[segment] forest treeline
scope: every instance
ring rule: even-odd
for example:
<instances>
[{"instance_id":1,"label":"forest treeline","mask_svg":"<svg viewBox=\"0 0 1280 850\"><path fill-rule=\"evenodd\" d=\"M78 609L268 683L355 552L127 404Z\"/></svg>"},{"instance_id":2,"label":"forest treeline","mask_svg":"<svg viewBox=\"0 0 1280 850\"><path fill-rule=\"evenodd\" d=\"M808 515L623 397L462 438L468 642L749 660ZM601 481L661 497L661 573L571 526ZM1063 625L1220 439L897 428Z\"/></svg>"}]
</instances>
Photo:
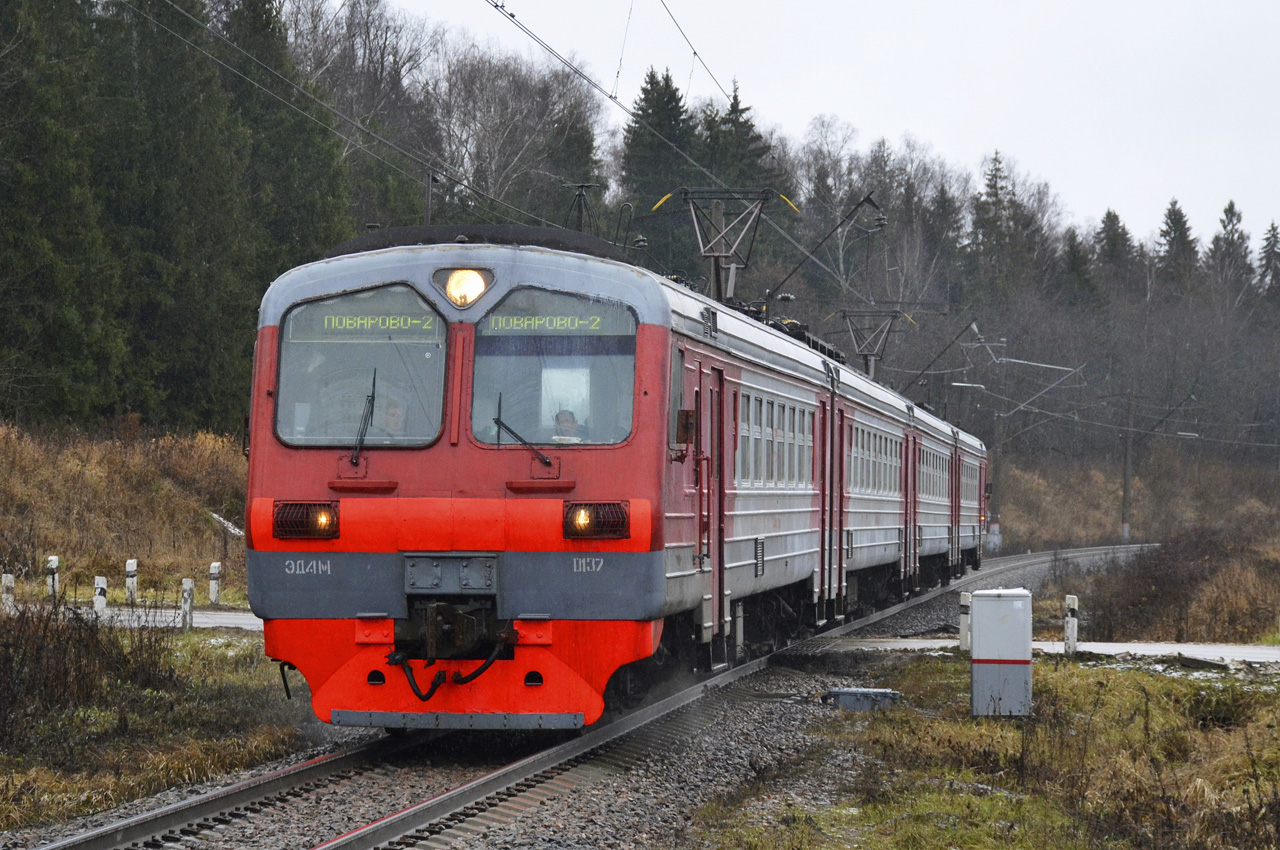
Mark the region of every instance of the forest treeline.
<instances>
[{"instance_id":1,"label":"forest treeline","mask_svg":"<svg viewBox=\"0 0 1280 850\"><path fill-rule=\"evenodd\" d=\"M1090 225L1071 224L1050 186L1024 175L1010 157L993 150L974 174L911 138L859 145L853 122L819 115L799 138L761 125L736 86L723 99L692 101L662 69L651 69L621 131L611 130L608 101L563 64L499 51L373 0L9 0L0 7L0 293L12 312L0 346L0 418L28 424L67 423L92 428L126 415L163 428L233 431L245 412L258 300L272 278L372 225L490 222L577 226L625 243L637 261L703 290L711 273L698 253L680 187L772 189L737 298L794 317L838 347L853 352L856 336L888 331L877 378L982 436L994 449L1054 457L1109 456L1165 438L1246 461L1276 463L1280 433L1280 234L1273 219L1255 243L1226 186L1219 230L1195 235L1179 202L1170 199L1158 236L1142 240L1112 210L1090 211ZM730 199L725 216L732 221L744 204Z\"/></svg>"}]
</instances>

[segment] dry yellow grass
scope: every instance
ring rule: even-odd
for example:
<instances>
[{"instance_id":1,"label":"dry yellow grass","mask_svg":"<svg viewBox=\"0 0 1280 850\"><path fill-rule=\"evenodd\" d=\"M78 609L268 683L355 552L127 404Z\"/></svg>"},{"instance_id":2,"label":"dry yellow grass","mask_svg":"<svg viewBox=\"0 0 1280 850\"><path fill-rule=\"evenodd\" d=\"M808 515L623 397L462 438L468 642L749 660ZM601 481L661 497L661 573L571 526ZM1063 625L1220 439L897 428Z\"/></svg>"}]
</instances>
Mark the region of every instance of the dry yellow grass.
<instances>
[{"instance_id":1,"label":"dry yellow grass","mask_svg":"<svg viewBox=\"0 0 1280 850\"><path fill-rule=\"evenodd\" d=\"M1131 484L1130 531L1134 540L1161 541L1188 529L1245 527L1256 533L1256 543L1268 538L1280 515L1280 472L1202 458L1188 458L1168 447L1155 447L1138 463ZM1121 469L1096 465L1050 464L1034 465L1020 459L1006 459L1002 480L1003 492L999 518L1004 539L1012 548L1040 550L1113 542L1119 539L1123 483Z\"/></svg>"},{"instance_id":2,"label":"dry yellow grass","mask_svg":"<svg viewBox=\"0 0 1280 850\"><path fill-rule=\"evenodd\" d=\"M238 525L242 520L246 463L234 438L209 434L153 437L138 433L96 439L72 430L37 435L0 423L0 462L9 473L0 480L0 569L39 582L47 556L59 556L65 585L91 588L94 575L106 575L114 583L122 582L125 560L138 558L143 588L165 579L202 575L211 561L223 561L225 582L243 584L243 540L227 533L209 513L214 510Z\"/></svg>"}]
</instances>

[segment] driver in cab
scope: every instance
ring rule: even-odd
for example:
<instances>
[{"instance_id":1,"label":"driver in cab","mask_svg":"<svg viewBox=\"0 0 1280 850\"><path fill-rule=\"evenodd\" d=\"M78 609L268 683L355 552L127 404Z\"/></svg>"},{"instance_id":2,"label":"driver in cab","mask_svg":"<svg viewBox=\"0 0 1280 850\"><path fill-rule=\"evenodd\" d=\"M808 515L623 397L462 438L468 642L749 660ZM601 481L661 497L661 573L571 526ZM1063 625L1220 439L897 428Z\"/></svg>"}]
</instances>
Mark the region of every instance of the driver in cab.
<instances>
[{"instance_id":1,"label":"driver in cab","mask_svg":"<svg viewBox=\"0 0 1280 850\"><path fill-rule=\"evenodd\" d=\"M574 413L566 409L556 413L554 419L554 429L553 442L564 443L581 443L585 437L585 430L578 422Z\"/></svg>"}]
</instances>

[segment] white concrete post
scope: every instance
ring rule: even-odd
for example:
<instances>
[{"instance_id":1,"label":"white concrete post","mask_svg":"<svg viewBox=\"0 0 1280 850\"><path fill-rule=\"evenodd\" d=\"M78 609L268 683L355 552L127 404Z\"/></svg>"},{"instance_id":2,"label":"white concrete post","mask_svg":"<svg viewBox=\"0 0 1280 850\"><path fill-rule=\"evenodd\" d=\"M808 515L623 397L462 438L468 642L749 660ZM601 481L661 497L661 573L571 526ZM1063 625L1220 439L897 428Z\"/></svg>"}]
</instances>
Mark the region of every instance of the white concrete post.
<instances>
[{"instance_id":1,"label":"white concrete post","mask_svg":"<svg viewBox=\"0 0 1280 850\"><path fill-rule=\"evenodd\" d=\"M47 581L47 595L51 598L56 598L59 593L59 556L48 556L46 565Z\"/></svg>"},{"instance_id":2,"label":"white concrete post","mask_svg":"<svg viewBox=\"0 0 1280 850\"><path fill-rule=\"evenodd\" d=\"M1074 655L1077 650L1078 620L1078 598L1074 595L1067 595L1066 600L1066 615L1064 619L1065 634L1064 647L1064 653L1068 656Z\"/></svg>"},{"instance_id":3,"label":"white concrete post","mask_svg":"<svg viewBox=\"0 0 1280 850\"><path fill-rule=\"evenodd\" d=\"M967 592L960 592L959 640L959 650L967 653L970 649L970 625L971 593Z\"/></svg>"},{"instance_id":4,"label":"white concrete post","mask_svg":"<svg viewBox=\"0 0 1280 850\"><path fill-rule=\"evenodd\" d=\"M137 604L137 596L138 564L137 559L127 559L125 567L125 579L126 601L129 606L133 606Z\"/></svg>"},{"instance_id":5,"label":"white concrete post","mask_svg":"<svg viewBox=\"0 0 1280 850\"><path fill-rule=\"evenodd\" d=\"M181 622L183 630L190 630L193 626L194 583L194 579L182 579L182 586L181 609Z\"/></svg>"},{"instance_id":6,"label":"white concrete post","mask_svg":"<svg viewBox=\"0 0 1280 850\"><path fill-rule=\"evenodd\" d=\"M2 579L2 596L0 596L2 608L4 613L10 615L17 615L17 609L14 595L15 583L15 576L12 574L3 574Z\"/></svg>"},{"instance_id":7,"label":"white concrete post","mask_svg":"<svg viewBox=\"0 0 1280 850\"><path fill-rule=\"evenodd\" d=\"M209 597L211 606L219 604L220 596L220 584L221 562L211 562L209 570Z\"/></svg>"},{"instance_id":8,"label":"white concrete post","mask_svg":"<svg viewBox=\"0 0 1280 850\"><path fill-rule=\"evenodd\" d=\"M95 576L94 583L94 589L93 608L96 615L101 616L106 613L107 603L107 578L104 576Z\"/></svg>"}]
</instances>

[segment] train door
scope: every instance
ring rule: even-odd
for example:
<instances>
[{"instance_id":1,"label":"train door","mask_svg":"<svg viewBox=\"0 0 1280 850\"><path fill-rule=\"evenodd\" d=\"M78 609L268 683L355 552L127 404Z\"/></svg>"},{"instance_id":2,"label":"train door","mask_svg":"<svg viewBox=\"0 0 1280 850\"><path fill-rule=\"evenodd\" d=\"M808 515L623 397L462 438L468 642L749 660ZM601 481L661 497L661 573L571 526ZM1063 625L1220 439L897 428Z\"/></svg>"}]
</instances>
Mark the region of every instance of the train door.
<instances>
[{"instance_id":1,"label":"train door","mask_svg":"<svg viewBox=\"0 0 1280 850\"><path fill-rule=\"evenodd\" d=\"M918 526L919 444L919 434L907 428L904 432L902 462L903 494L903 529L901 577L901 592L904 597L915 587L917 580L918 542L919 530Z\"/></svg>"},{"instance_id":2,"label":"train door","mask_svg":"<svg viewBox=\"0 0 1280 850\"><path fill-rule=\"evenodd\" d=\"M849 465L847 458L851 445L852 416L839 409L832 455L833 486L832 511L833 533L830 552L834 573L830 594L834 600L832 615L838 622L842 617L846 590L846 575L844 563L846 531L847 479Z\"/></svg>"},{"instance_id":3,"label":"train door","mask_svg":"<svg viewBox=\"0 0 1280 850\"><path fill-rule=\"evenodd\" d=\"M814 438L815 446L816 480L818 487L818 506L820 547L818 568L814 575L813 591L814 619L817 626L825 625L826 619L825 611L832 568L830 559L831 541L831 446L830 433L831 411L827 399L821 399L817 406L817 426Z\"/></svg>"},{"instance_id":4,"label":"train door","mask_svg":"<svg viewBox=\"0 0 1280 850\"><path fill-rule=\"evenodd\" d=\"M714 646L723 642L714 639L724 636L729 622L724 563L724 372L720 368L704 366L700 360L697 364L698 386L695 391L696 428L695 439L696 451L695 462L698 509L698 558L703 579L703 603L701 607L701 640L713 644L713 665L720 660Z\"/></svg>"},{"instance_id":5,"label":"train door","mask_svg":"<svg viewBox=\"0 0 1280 850\"><path fill-rule=\"evenodd\" d=\"M959 578L963 573L961 554L961 501L963 490L963 461L958 442L958 433L953 432L954 443L952 447L949 473L950 523L950 543L949 550L950 576Z\"/></svg>"}]
</instances>

